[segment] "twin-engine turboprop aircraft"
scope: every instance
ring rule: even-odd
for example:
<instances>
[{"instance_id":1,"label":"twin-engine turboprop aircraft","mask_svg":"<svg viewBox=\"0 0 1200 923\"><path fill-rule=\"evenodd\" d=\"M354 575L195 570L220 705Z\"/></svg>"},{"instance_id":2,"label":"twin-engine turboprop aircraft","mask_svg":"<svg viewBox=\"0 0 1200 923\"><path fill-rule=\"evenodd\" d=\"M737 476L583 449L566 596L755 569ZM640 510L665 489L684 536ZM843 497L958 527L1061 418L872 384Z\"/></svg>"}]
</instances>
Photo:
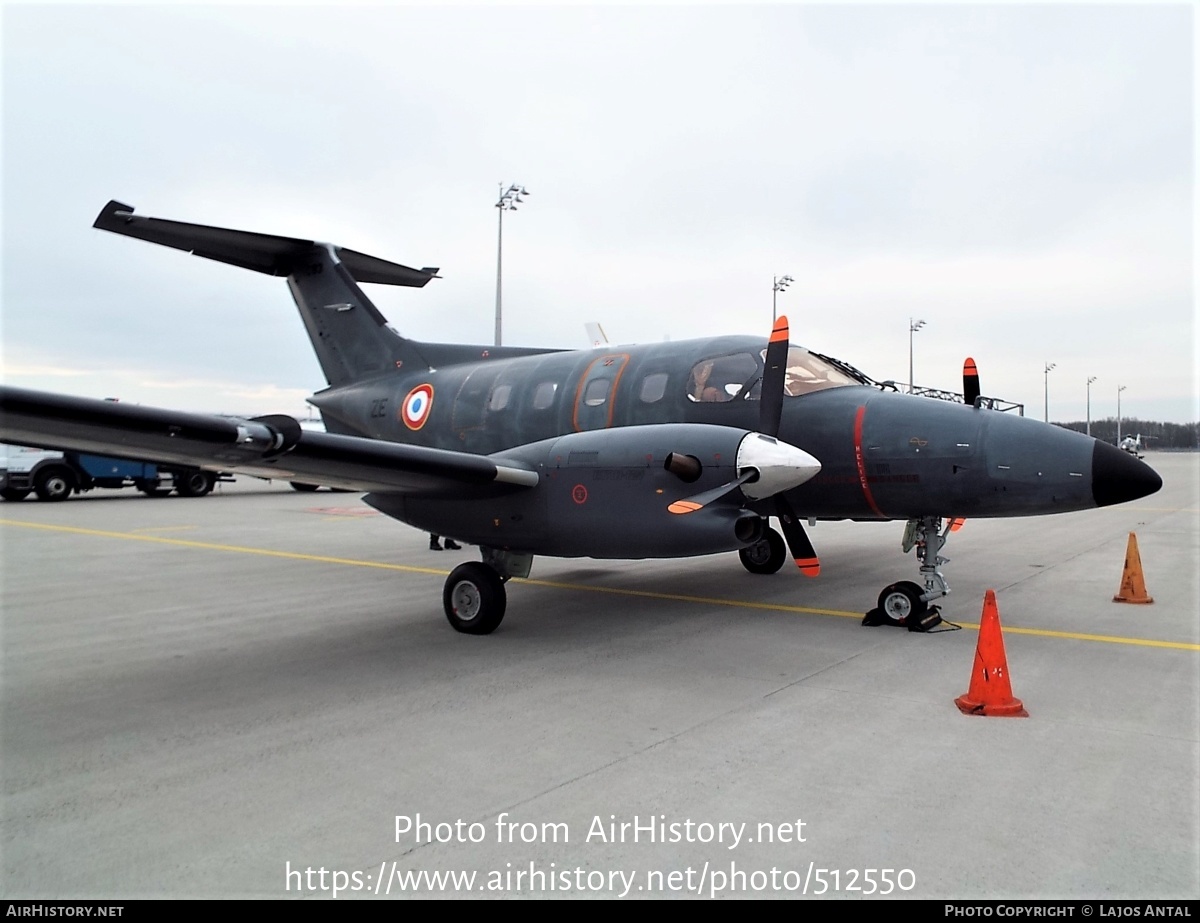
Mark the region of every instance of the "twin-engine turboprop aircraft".
<instances>
[{"instance_id":1,"label":"twin-engine turboprop aircraft","mask_svg":"<svg viewBox=\"0 0 1200 923\"><path fill-rule=\"evenodd\" d=\"M459 564L446 580L442 602L452 627L474 635L492 632L505 616L507 579L529 575L534 555L605 558L666 558L736 551L752 573L774 573L790 554L804 574L815 577L821 567L802 520L908 520L905 545L916 548L922 583L894 582L878 595L883 614L910 625L937 612L930 604L950 592L941 571L943 542L962 518L1026 516L1085 509L1133 500L1160 489L1159 475L1131 454L1081 434L997 410L981 395L973 361L964 368L964 404L891 391L845 364L789 343L787 320L780 318L769 339L736 336L573 351L420 343L400 337L359 288L364 281L422 288L438 270L413 269L333 245L137 216L131 206L109 202L94 226L286 279L330 386L309 398L322 414L328 433L307 431L288 415L230 419L16 389L0 389L0 441L192 464L367 492L367 504L414 527L478 546L482 561ZM783 536L768 526L777 516Z\"/></svg>"}]
</instances>

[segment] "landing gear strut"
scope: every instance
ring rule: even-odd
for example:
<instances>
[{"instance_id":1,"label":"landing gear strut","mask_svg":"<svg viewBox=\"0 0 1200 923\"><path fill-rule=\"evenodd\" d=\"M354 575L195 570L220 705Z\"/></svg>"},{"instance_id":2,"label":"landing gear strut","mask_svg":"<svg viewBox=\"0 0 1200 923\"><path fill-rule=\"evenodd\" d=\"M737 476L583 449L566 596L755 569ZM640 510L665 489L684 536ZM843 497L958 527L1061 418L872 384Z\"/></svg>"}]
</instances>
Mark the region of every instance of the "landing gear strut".
<instances>
[{"instance_id":1,"label":"landing gear strut","mask_svg":"<svg viewBox=\"0 0 1200 923\"><path fill-rule=\"evenodd\" d=\"M950 589L940 569L941 565L950 561L940 554L949 534L952 521L948 521L943 531L941 517L928 516L908 521L901 546L905 553L915 548L924 587L910 581L903 581L889 585L882 590L877 601L877 608L869 611L863 621L864 625L892 624L908 627L910 631L926 632L942 622L939 607L930 603L949 594Z\"/></svg>"}]
</instances>

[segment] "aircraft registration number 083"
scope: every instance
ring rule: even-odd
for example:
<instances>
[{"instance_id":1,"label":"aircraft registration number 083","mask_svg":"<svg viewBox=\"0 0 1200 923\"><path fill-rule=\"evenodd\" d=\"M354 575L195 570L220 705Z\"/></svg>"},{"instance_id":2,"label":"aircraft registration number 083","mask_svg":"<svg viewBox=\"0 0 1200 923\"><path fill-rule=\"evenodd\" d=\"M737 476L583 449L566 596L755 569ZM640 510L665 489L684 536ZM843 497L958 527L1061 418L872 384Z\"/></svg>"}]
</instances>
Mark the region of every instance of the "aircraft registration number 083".
<instances>
[{"instance_id":1,"label":"aircraft registration number 083","mask_svg":"<svg viewBox=\"0 0 1200 923\"><path fill-rule=\"evenodd\" d=\"M817 868L810 862L808 877L803 890L805 894L820 895L829 892L858 892L864 895L886 895L897 889L910 892L916 885L915 873L909 869L833 869Z\"/></svg>"}]
</instances>

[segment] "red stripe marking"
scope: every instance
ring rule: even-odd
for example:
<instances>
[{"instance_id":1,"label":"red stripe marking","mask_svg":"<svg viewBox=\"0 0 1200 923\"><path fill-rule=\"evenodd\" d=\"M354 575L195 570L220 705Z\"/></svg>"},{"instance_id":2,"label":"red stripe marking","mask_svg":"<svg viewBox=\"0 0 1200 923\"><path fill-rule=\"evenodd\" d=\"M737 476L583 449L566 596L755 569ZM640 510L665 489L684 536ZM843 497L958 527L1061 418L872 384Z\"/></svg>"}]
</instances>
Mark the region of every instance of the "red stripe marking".
<instances>
[{"instance_id":1,"label":"red stripe marking","mask_svg":"<svg viewBox=\"0 0 1200 923\"><path fill-rule=\"evenodd\" d=\"M865 415L865 405L858 407L854 427L854 445L855 459L861 488L868 504L875 514L886 520L886 515L881 511L875 502L870 490L865 469L865 462L862 445L863 422Z\"/></svg>"}]
</instances>

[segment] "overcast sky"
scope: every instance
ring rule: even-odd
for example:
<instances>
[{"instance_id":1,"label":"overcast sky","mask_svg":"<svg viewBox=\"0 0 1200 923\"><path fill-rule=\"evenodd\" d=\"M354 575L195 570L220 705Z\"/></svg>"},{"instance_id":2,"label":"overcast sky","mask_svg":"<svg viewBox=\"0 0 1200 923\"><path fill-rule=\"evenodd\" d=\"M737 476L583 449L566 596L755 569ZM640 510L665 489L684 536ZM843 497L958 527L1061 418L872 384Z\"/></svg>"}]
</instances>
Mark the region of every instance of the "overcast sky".
<instances>
[{"instance_id":1,"label":"overcast sky","mask_svg":"<svg viewBox=\"0 0 1200 923\"><path fill-rule=\"evenodd\" d=\"M532 194L504 223L505 343L584 348L584 323L599 320L615 343L769 332L774 276L791 274L796 282L778 297L796 342L846 360L878 379L908 380L909 317L927 321L913 339L917 384L958 390L965 356L979 363L984 393L1026 404L1026 414L1042 418L1047 361L1051 420L1083 419L1089 375L1093 419L1114 416L1119 385L1123 415L1187 422L1199 419L1194 295L1196 26L1192 6L988 5L332 6L3 5L3 377L7 384L204 411L305 413L303 398L325 384L283 281L90 228L101 207L114 197L150 216L325 240L412 266L440 265L443 277L419 291L368 285L368 294L403 334L423 341L492 342L499 183L523 183Z\"/></svg>"}]
</instances>

